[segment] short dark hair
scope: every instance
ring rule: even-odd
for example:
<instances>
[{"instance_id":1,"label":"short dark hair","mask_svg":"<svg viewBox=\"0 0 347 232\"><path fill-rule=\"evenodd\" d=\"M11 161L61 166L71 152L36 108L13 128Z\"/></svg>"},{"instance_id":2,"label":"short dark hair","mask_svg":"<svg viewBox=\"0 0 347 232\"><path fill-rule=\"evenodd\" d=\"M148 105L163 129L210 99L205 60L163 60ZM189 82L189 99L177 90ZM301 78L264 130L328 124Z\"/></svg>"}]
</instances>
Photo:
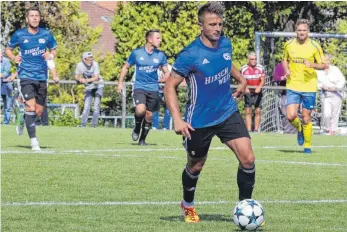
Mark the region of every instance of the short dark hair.
<instances>
[{"instance_id":1,"label":"short dark hair","mask_svg":"<svg viewBox=\"0 0 347 232\"><path fill-rule=\"evenodd\" d=\"M155 33L161 33L159 29L152 29L148 31L147 31L145 35L146 41L148 41L148 38L154 34Z\"/></svg>"},{"instance_id":2,"label":"short dark hair","mask_svg":"<svg viewBox=\"0 0 347 232\"><path fill-rule=\"evenodd\" d=\"M198 21L199 23L203 23L203 18L205 13L215 14L223 18L223 17L225 10L224 6L217 2L208 2L199 8L198 13Z\"/></svg>"},{"instance_id":3,"label":"short dark hair","mask_svg":"<svg viewBox=\"0 0 347 232\"><path fill-rule=\"evenodd\" d=\"M35 11L39 12L40 17L41 15L41 13L38 7L36 6L33 6L29 7L26 11L26 17L27 17L30 11Z\"/></svg>"}]
</instances>

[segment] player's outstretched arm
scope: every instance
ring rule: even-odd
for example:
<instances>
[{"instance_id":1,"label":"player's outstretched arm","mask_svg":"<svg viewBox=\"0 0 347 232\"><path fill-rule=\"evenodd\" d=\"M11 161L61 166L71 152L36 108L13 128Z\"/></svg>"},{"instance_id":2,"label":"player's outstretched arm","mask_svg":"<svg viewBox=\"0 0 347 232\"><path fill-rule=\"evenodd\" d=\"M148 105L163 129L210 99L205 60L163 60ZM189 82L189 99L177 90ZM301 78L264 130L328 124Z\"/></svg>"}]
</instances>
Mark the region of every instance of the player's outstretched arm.
<instances>
[{"instance_id":1,"label":"player's outstretched arm","mask_svg":"<svg viewBox=\"0 0 347 232\"><path fill-rule=\"evenodd\" d=\"M173 70L172 70L168 78L167 78L164 90L165 100L166 98L166 103L170 111L174 121L174 127L175 131L177 134L181 134L189 139L191 138L189 130L195 131L189 123L183 121L182 118L179 106L177 94L176 89L184 79L185 78L181 76Z\"/></svg>"},{"instance_id":2,"label":"player's outstretched arm","mask_svg":"<svg viewBox=\"0 0 347 232\"><path fill-rule=\"evenodd\" d=\"M246 80L241 74L239 70L232 64L231 74L234 79L238 82L238 87L234 94L233 92L233 97L237 99L238 100L240 100L244 94L246 90L247 84Z\"/></svg>"},{"instance_id":3,"label":"player's outstretched arm","mask_svg":"<svg viewBox=\"0 0 347 232\"><path fill-rule=\"evenodd\" d=\"M121 94L123 88L123 84L125 77L127 74L130 67L131 66L127 63L125 63L122 68L120 74L120 76L118 84L117 89L116 88L117 93Z\"/></svg>"}]
</instances>

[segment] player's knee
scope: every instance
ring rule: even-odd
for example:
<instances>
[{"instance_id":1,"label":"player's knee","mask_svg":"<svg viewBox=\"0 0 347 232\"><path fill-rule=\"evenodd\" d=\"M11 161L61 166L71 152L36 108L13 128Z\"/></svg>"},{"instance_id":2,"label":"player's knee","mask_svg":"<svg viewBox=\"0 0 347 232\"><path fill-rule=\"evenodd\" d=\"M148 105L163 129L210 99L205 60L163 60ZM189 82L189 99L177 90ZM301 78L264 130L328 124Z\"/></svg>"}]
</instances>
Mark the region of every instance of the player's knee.
<instances>
[{"instance_id":1,"label":"player's knee","mask_svg":"<svg viewBox=\"0 0 347 232\"><path fill-rule=\"evenodd\" d=\"M202 163L198 163L194 165L190 167L189 166L189 171L193 174L198 174L202 171L204 164Z\"/></svg>"},{"instance_id":2,"label":"player's knee","mask_svg":"<svg viewBox=\"0 0 347 232\"><path fill-rule=\"evenodd\" d=\"M297 115L291 114L287 114L287 119L290 121L294 121L297 117Z\"/></svg>"},{"instance_id":3,"label":"player's knee","mask_svg":"<svg viewBox=\"0 0 347 232\"><path fill-rule=\"evenodd\" d=\"M145 116L146 112L146 109L142 107L136 107L135 112L137 116L141 117Z\"/></svg>"},{"instance_id":4,"label":"player's knee","mask_svg":"<svg viewBox=\"0 0 347 232\"><path fill-rule=\"evenodd\" d=\"M255 161L255 157L251 152L249 155L245 157L241 160L240 161L240 162L242 166L242 167L247 168L252 168L254 165Z\"/></svg>"},{"instance_id":5,"label":"player's knee","mask_svg":"<svg viewBox=\"0 0 347 232\"><path fill-rule=\"evenodd\" d=\"M37 114L35 115L41 117L42 113L41 109L40 111L36 111L35 113Z\"/></svg>"},{"instance_id":6,"label":"player's knee","mask_svg":"<svg viewBox=\"0 0 347 232\"><path fill-rule=\"evenodd\" d=\"M259 116L261 115L261 111L258 107L255 111L255 113L258 117Z\"/></svg>"},{"instance_id":7,"label":"player's knee","mask_svg":"<svg viewBox=\"0 0 347 232\"><path fill-rule=\"evenodd\" d=\"M251 115L252 113L252 112L251 108L246 108L245 113L247 115Z\"/></svg>"},{"instance_id":8,"label":"player's knee","mask_svg":"<svg viewBox=\"0 0 347 232\"><path fill-rule=\"evenodd\" d=\"M200 160L198 161L193 161L195 162L188 161L187 167L190 173L199 174L203 168L204 164L205 164L205 160Z\"/></svg>"},{"instance_id":9,"label":"player's knee","mask_svg":"<svg viewBox=\"0 0 347 232\"><path fill-rule=\"evenodd\" d=\"M146 111L145 113L145 117L149 119L152 119L153 113L150 111Z\"/></svg>"},{"instance_id":10,"label":"player's knee","mask_svg":"<svg viewBox=\"0 0 347 232\"><path fill-rule=\"evenodd\" d=\"M310 123L311 121L311 117L309 116L304 117L303 115L303 123L306 124Z\"/></svg>"}]
</instances>

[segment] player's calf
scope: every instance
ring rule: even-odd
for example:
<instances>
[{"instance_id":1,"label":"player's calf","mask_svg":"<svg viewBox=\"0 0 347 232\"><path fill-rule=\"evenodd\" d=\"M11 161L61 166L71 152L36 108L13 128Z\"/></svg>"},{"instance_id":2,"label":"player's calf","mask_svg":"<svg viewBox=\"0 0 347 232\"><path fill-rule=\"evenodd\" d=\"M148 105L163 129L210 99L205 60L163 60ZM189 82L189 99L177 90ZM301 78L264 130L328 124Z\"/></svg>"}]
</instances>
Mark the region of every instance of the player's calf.
<instances>
[{"instance_id":1,"label":"player's calf","mask_svg":"<svg viewBox=\"0 0 347 232\"><path fill-rule=\"evenodd\" d=\"M35 125L36 117L36 113L33 111L26 111L25 113L25 117L24 119L25 123L28 133L28 134L30 138L35 138L36 136L36 129Z\"/></svg>"},{"instance_id":2,"label":"player's calf","mask_svg":"<svg viewBox=\"0 0 347 232\"><path fill-rule=\"evenodd\" d=\"M142 124L142 129L139 142L139 145L146 145L145 140L148 134L150 129L151 129L152 123L148 122L145 119Z\"/></svg>"},{"instance_id":3,"label":"player's calf","mask_svg":"<svg viewBox=\"0 0 347 232\"><path fill-rule=\"evenodd\" d=\"M237 174L237 181L239 189L239 200L250 199L252 198L252 194L255 182L255 164L253 164L253 167L249 168L242 167L240 163Z\"/></svg>"}]
</instances>

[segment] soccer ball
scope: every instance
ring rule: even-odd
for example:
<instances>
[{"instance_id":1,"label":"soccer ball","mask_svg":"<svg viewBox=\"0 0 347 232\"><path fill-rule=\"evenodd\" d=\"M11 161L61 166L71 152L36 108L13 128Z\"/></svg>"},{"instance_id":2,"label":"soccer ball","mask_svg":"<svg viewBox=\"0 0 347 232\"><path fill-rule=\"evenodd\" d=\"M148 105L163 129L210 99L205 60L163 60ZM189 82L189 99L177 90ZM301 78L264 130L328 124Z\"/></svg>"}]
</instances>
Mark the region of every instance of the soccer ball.
<instances>
[{"instance_id":1,"label":"soccer ball","mask_svg":"<svg viewBox=\"0 0 347 232\"><path fill-rule=\"evenodd\" d=\"M264 219L264 210L262 206L258 201L251 199L246 199L237 203L237 204L234 209L233 214L233 219L235 224L243 230L249 230L247 231L255 230L263 223Z\"/></svg>"}]
</instances>

